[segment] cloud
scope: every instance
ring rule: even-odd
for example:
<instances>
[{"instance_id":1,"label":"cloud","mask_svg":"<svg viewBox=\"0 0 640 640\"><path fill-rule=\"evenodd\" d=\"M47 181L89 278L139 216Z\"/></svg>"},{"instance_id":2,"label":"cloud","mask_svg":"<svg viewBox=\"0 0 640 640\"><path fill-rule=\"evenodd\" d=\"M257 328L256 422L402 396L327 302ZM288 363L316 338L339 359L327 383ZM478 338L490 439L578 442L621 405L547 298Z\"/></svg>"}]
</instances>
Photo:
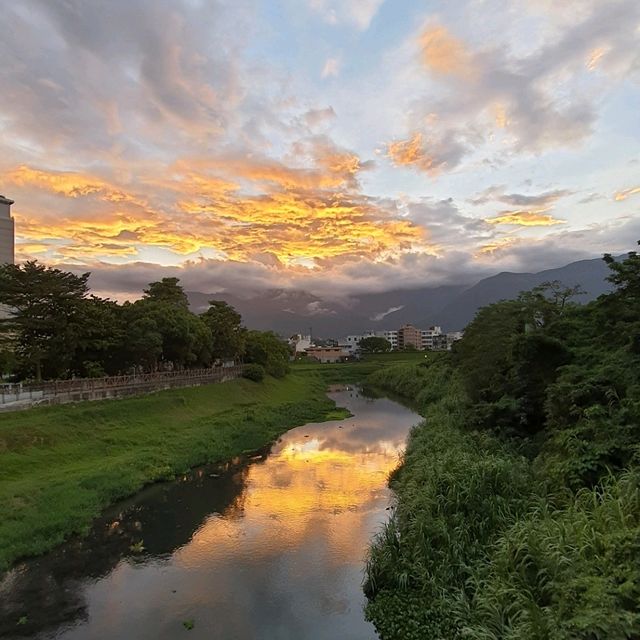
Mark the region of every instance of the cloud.
<instances>
[{"instance_id":1,"label":"cloud","mask_svg":"<svg viewBox=\"0 0 640 640\"><path fill-rule=\"evenodd\" d=\"M555 189L536 194L505 193L505 185L489 187L468 201L475 205L482 205L492 201L518 207L538 207L542 208L552 206L559 200L572 194L573 192L567 189Z\"/></svg>"},{"instance_id":2,"label":"cloud","mask_svg":"<svg viewBox=\"0 0 640 640\"><path fill-rule=\"evenodd\" d=\"M389 315L403 309L405 305L399 305L401 306L391 307L386 311L374 314L368 318L372 321L378 322L382 320Z\"/></svg>"},{"instance_id":3,"label":"cloud","mask_svg":"<svg viewBox=\"0 0 640 640\"><path fill-rule=\"evenodd\" d=\"M622 190L615 193L614 198L615 201L623 201L633 195L640 193L640 186L636 187L633 187Z\"/></svg>"},{"instance_id":4,"label":"cloud","mask_svg":"<svg viewBox=\"0 0 640 640\"><path fill-rule=\"evenodd\" d=\"M420 37L424 63L430 70L438 74L447 75L454 75L465 77L473 73L473 66L471 57L462 41L454 37L447 29L440 25L433 25L426 28Z\"/></svg>"},{"instance_id":5,"label":"cloud","mask_svg":"<svg viewBox=\"0 0 640 640\"><path fill-rule=\"evenodd\" d=\"M336 57L331 57L326 60L321 72L321 78L336 77L339 75L341 67L341 59Z\"/></svg>"},{"instance_id":6,"label":"cloud","mask_svg":"<svg viewBox=\"0 0 640 640\"><path fill-rule=\"evenodd\" d=\"M347 24L355 27L360 30L364 30L368 29L373 19L384 2L384 0L309 0L309 5L312 10L320 14L327 23L335 25Z\"/></svg>"},{"instance_id":7,"label":"cloud","mask_svg":"<svg viewBox=\"0 0 640 640\"><path fill-rule=\"evenodd\" d=\"M389 143L387 148L388 156L396 166L408 166L435 176L445 170L453 168L459 164L466 151L466 147L458 140L454 134L442 139L436 140L425 139L422 133L417 132L409 139L396 141Z\"/></svg>"},{"instance_id":8,"label":"cloud","mask_svg":"<svg viewBox=\"0 0 640 640\"><path fill-rule=\"evenodd\" d=\"M534 210L523 210L505 211L494 217L485 219L485 221L491 224L496 225L537 226L552 226L566 223L566 221L554 218L552 215L545 213L548 209L538 209Z\"/></svg>"},{"instance_id":9,"label":"cloud","mask_svg":"<svg viewBox=\"0 0 640 640\"><path fill-rule=\"evenodd\" d=\"M310 128L314 128L336 118L336 114L332 106L324 108L310 109L302 115L304 121Z\"/></svg>"},{"instance_id":10,"label":"cloud","mask_svg":"<svg viewBox=\"0 0 640 640\"><path fill-rule=\"evenodd\" d=\"M629 0L619 0L613 3L588 5L552 37L541 38L523 52L505 42L499 35L493 42L467 42L453 33L444 23L429 21L414 37L414 49L423 69L424 79L414 81L416 96L406 110L408 139L390 144L391 156L396 164L409 164L419 170L432 173L431 155L421 140L436 148L456 143L456 162L436 163L442 170L450 170L475 153L491 153L497 158L511 158L515 154L540 154L551 149L576 148L592 134L598 117L599 101L595 96L604 94L622 78L627 77L640 67L636 33L640 22L640 5Z\"/></svg>"}]
</instances>

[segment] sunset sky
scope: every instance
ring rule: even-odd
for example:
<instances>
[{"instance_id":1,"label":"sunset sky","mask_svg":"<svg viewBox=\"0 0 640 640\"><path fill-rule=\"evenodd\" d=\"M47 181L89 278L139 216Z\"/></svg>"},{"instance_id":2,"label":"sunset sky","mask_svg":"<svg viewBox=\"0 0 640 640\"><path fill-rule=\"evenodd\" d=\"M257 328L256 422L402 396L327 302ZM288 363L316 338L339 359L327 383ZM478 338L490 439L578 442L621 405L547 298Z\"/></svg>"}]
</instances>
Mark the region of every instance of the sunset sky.
<instances>
[{"instance_id":1,"label":"sunset sky","mask_svg":"<svg viewBox=\"0 0 640 640\"><path fill-rule=\"evenodd\" d=\"M577 259L633 249L640 236L640 3L636 0L467 0L438 2L403 0L25 0L4 3L0 59L0 192L15 200L17 260L33 259L91 272L94 290L123 299L137 294L148 281L176 274L190 290L248 292L273 287L298 288L335 297L385 289L471 281L502 270L526 271L558 266Z\"/></svg>"}]
</instances>

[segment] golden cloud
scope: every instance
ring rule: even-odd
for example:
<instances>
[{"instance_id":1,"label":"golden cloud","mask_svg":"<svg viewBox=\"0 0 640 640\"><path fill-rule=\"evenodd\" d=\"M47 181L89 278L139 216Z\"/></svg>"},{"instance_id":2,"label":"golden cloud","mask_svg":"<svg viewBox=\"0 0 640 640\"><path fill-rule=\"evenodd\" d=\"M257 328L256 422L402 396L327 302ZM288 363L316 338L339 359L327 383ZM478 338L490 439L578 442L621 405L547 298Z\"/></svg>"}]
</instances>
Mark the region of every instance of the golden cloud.
<instances>
[{"instance_id":1,"label":"golden cloud","mask_svg":"<svg viewBox=\"0 0 640 640\"><path fill-rule=\"evenodd\" d=\"M421 133L417 132L407 140L395 141L388 144L388 156L396 166L413 166L427 172L433 172L436 170L434 159L425 152L423 145L423 137Z\"/></svg>"},{"instance_id":2,"label":"golden cloud","mask_svg":"<svg viewBox=\"0 0 640 640\"><path fill-rule=\"evenodd\" d=\"M640 186L637 186L620 191L614 194L614 201L623 201L635 194L640 193Z\"/></svg>"},{"instance_id":3,"label":"golden cloud","mask_svg":"<svg viewBox=\"0 0 640 640\"><path fill-rule=\"evenodd\" d=\"M491 256L501 251L512 246L516 243L516 238L500 238L487 243L479 248L474 257L479 258Z\"/></svg>"},{"instance_id":4,"label":"golden cloud","mask_svg":"<svg viewBox=\"0 0 640 640\"><path fill-rule=\"evenodd\" d=\"M463 42L454 36L444 27L440 25L433 25L426 29L420 37L424 64L433 72L444 75L454 75L464 77L468 76L474 71L471 57Z\"/></svg>"},{"instance_id":5,"label":"golden cloud","mask_svg":"<svg viewBox=\"0 0 640 640\"><path fill-rule=\"evenodd\" d=\"M544 213L551 208L540 208L542 209L505 211L494 217L485 219L485 222L496 225L537 226L554 226L560 224L566 224L565 220L556 219L551 214Z\"/></svg>"},{"instance_id":6,"label":"golden cloud","mask_svg":"<svg viewBox=\"0 0 640 640\"><path fill-rule=\"evenodd\" d=\"M365 257L372 260L385 259L409 250L427 249L424 230L410 221L398 218L375 201L358 193L336 189L353 183L361 165L357 155L333 151L320 153L313 169L293 169L274 163L268 165L248 160L237 173L254 178L249 193L242 191L238 184L204 171L205 165L180 163L172 168L172 180L165 183L150 178L141 180L149 192L145 198L120 190L97 176L50 172L22 167L11 173L14 184L35 187L50 193L55 202L47 214L23 209L16 211L17 226L26 248L31 244L41 254L45 245L48 249L47 260L88 259L136 256L140 247L161 247L181 256L212 249L221 257L241 261L251 260L257 254L268 253L276 257L280 265L293 266L329 259ZM79 213L64 208L66 198L84 200ZM50 210L67 211L52 216Z\"/></svg>"},{"instance_id":7,"label":"golden cloud","mask_svg":"<svg viewBox=\"0 0 640 640\"><path fill-rule=\"evenodd\" d=\"M6 179L11 183L17 186L31 186L50 191L57 194L72 198L78 198L96 194L106 201L115 203L128 202L144 205L145 203L122 190L97 177L71 172L51 172L34 169L23 165L8 173Z\"/></svg>"}]
</instances>

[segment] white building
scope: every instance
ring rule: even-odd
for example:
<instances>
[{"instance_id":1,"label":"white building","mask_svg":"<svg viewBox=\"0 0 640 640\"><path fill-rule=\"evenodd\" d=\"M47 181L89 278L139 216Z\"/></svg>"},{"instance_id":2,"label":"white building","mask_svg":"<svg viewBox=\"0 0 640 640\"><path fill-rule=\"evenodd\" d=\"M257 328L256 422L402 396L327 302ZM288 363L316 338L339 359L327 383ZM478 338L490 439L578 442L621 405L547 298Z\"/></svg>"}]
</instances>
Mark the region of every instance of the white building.
<instances>
[{"instance_id":1,"label":"white building","mask_svg":"<svg viewBox=\"0 0 640 640\"><path fill-rule=\"evenodd\" d=\"M301 353L305 353L307 349L313 346L311 336L307 335L296 334L290 338L289 342L290 346L295 347L295 354Z\"/></svg>"},{"instance_id":2,"label":"white building","mask_svg":"<svg viewBox=\"0 0 640 640\"><path fill-rule=\"evenodd\" d=\"M428 329L421 331L421 350L432 350L441 348L443 332L440 326L433 326Z\"/></svg>"},{"instance_id":3,"label":"white building","mask_svg":"<svg viewBox=\"0 0 640 640\"><path fill-rule=\"evenodd\" d=\"M398 349L399 332L396 330L384 330L376 332L376 336L384 338L390 343L393 350Z\"/></svg>"},{"instance_id":4,"label":"white building","mask_svg":"<svg viewBox=\"0 0 640 640\"><path fill-rule=\"evenodd\" d=\"M15 236L14 221L10 213L10 208L14 201L9 199L4 196L0 195L0 264L10 263L14 264L15 254Z\"/></svg>"}]
</instances>

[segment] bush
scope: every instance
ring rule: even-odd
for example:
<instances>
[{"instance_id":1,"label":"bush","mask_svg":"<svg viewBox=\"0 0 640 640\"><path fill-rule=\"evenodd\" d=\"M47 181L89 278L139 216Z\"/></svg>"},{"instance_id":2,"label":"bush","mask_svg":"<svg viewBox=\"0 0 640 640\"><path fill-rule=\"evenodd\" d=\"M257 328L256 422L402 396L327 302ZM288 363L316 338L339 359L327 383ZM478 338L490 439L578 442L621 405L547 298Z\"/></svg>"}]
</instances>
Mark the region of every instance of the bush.
<instances>
[{"instance_id":1,"label":"bush","mask_svg":"<svg viewBox=\"0 0 640 640\"><path fill-rule=\"evenodd\" d=\"M263 366L259 364L249 364L244 366L242 374L243 377L255 382L259 382L263 380L265 376L265 370Z\"/></svg>"}]
</instances>

